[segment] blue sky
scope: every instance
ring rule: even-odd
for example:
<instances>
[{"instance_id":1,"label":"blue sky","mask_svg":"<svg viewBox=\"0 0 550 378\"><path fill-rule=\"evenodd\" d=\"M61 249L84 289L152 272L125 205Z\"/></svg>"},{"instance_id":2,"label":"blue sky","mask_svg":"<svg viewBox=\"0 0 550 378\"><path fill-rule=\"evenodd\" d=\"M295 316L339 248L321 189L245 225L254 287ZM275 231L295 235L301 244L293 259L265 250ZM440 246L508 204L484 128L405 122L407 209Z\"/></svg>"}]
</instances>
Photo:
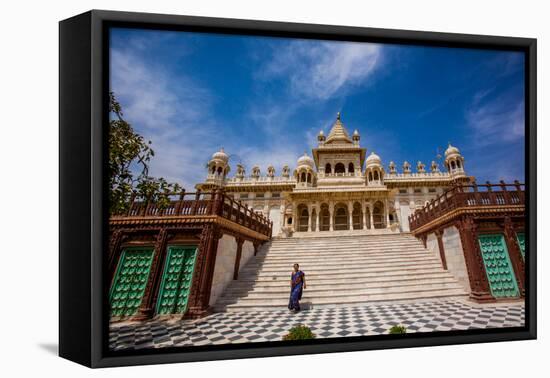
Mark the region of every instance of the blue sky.
<instances>
[{"instance_id":1,"label":"blue sky","mask_svg":"<svg viewBox=\"0 0 550 378\"><path fill-rule=\"evenodd\" d=\"M414 165L419 159L428 165L436 156L438 147L443 152L449 141L460 149L466 160L465 165L468 174L475 175L479 181L524 180L524 55L516 52L340 42L124 29L113 29L111 33L111 86L123 108L125 117L139 133L151 141L156 154L151 164L150 174L183 184L189 190L206 176L205 166L211 155L221 147L231 156L232 175L238 162L244 163L248 174L254 164L259 164L263 175L271 163L279 174L284 163L294 168L297 158L316 145L319 130L329 131L337 112L342 112L342 120L350 133L356 128L361 134L361 146L380 155L385 166L392 160L400 167L405 159Z\"/></svg>"}]
</instances>

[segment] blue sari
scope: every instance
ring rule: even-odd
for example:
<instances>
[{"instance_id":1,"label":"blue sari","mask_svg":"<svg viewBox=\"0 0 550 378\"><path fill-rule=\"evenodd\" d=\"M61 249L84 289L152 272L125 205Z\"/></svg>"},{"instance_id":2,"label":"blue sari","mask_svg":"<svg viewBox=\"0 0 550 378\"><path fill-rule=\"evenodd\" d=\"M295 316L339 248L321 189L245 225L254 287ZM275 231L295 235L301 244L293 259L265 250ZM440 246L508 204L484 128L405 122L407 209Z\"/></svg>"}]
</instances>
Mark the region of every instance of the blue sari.
<instances>
[{"instance_id":1,"label":"blue sari","mask_svg":"<svg viewBox=\"0 0 550 378\"><path fill-rule=\"evenodd\" d=\"M302 297L303 285L303 279L305 275L302 271L299 271L291 274L291 289L289 302L288 309L293 310L300 311L300 306L299 301Z\"/></svg>"}]
</instances>

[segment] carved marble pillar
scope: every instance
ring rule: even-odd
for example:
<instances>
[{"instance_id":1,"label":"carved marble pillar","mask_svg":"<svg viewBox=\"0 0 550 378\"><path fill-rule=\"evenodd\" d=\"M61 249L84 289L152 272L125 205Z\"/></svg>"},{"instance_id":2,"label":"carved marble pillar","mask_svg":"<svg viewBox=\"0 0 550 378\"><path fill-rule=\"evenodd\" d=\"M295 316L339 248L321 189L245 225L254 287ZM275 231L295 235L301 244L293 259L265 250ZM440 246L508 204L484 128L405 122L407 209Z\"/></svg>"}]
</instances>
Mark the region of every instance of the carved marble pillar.
<instances>
[{"instance_id":1,"label":"carved marble pillar","mask_svg":"<svg viewBox=\"0 0 550 378\"><path fill-rule=\"evenodd\" d=\"M308 205L308 227L307 231L310 232L312 232L312 226L311 228L312 222L312 207L309 203Z\"/></svg>"},{"instance_id":2,"label":"carved marble pillar","mask_svg":"<svg viewBox=\"0 0 550 378\"><path fill-rule=\"evenodd\" d=\"M329 231L333 231L334 229L334 221L333 217L334 213L334 205L331 201L331 203L329 203L329 226Z\"/></svg>"},{"instance_id":3,"label":"carved marble pillar","mask_svg":"<svg viewBox=\"0 0 550 378\"><path fill-rule=\"evenodd\" d=\"M291 228L293 232L296 232L298 229L296 225L297 225L297 210L296 205L294 202L292 205L292 223Z\"/></svg>"},{"instance_id":4,"label":"carved marble pillar","mask_svg":"<svg viewBox=\"0 0 550 378\"><path fill-rule=\"evenodd\" d=\"M374 229L374 225L373 210L373 204L371 203L368 204L369 209L370 219L369 229Z\"/></svg>"},{"instance_id":5,"label":"carved marble pillar","mask_svg":"<svg viewBox=\"0 0 550 378\"><path fill-rule=\"evenodd\" d=\"M363 204L362 208L363 216L363 230L367 230L367 209L368 205L367 204Z\"/></svg>"},{"instance_id":6,"label":"carved marble pillar","mask_svg":"<svg viewBox=\"0 0 550 378\"><path fill-rule=\"evenodd\" d=\"M524 297L525 295L525 267L524 260L521 254L520 248L517 241L516 233L514 229L512 219L507 215L504 220L504 233L510 260L512 264L518 286L521 296Z\"/></svg>"},{"instance_id":7,"label":"carved marble pillar","mask_svg":"<svg viewBox=\"0 0 550 378\"><path fill-rule=\"evenodd\" d=\"M280 206L280 220L279 218L280 228L278 229L282 230L286 225L286 204L284 201Z\"/></svg>"},{"instance_id":8,"label":"carved marble pillar","mask_svg":"<svg viewBox=\"0 0 550 378\"><path fill-rule=\"evenodd\" d=\"M316 216L315 231L318 232L320 231L320 207L316 207Z\"/></svg>"},{"instance_id":9,"label":"carved marble pillar","mask_svg":"<svg viewBox=\"0 0 550 378\"><path fill-rule=\"evenodd\" d=\"M348 205L348 214L349 222L348 220L349 226L349 230L353 230L353 202L349 202Z\"/></svg>"},{"instance_id":10,"label":"carved marble pillar","mask_svg":"<svg viewBox=\"0 0 550 378\"><path fill-rule=\"evenodd\" d=\"M389 203L387 199L385 201L385 205L386 223L386 227L389 228L390 226L390 221L389 214L390 210L389 207Z\"/></svg>"},{"instance_id":11,"label":"carved marble pillar","mask_svg":"<svg viewBox=\"0 0 550 378\"><path fill-rule=\"evenodd\" d=\"M396 218L394 221L398 222L400 231L403 231L403 222L400 209L400 202L396 200L395 199L394 204L395 214Z\"/></svg>"}]
</instances>

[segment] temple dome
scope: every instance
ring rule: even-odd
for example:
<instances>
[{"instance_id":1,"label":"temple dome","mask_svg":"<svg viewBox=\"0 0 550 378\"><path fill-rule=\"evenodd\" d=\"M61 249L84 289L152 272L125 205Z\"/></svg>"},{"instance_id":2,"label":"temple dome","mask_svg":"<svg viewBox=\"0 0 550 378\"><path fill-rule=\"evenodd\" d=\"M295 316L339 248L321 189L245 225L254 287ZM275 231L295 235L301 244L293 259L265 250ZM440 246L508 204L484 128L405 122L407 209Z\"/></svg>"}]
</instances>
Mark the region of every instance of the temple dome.
<instances>
[{"instance_id":1,"label":"temple dome","mask_svg":"<svg viewBox=\"0 0 550 378\"><path fill-rule=\"evenodd\" d=\"M315 164L312 158L308 156L306 152L304 152L304 155L300 157L297 161L297 166L308 166L312 168L313 170Z\"/></svg>"},{"instance_id":2,"label":"temple dome","mask_svg":"<svg viewBox=\"0 0 550 378\"><path fill-rule=\"evenodd\" d=\"M220 150L212 155L212 160L220 160L226 162L228 161L229 157L225 152L223 148L223 146Z\"/></svg>"},{"instance_id":3,"label":"temple dome","mask_svg":"<svg viewBox=\"0 0 550 378\"><path fill-rule=\"evenodd\" d=\"M366 165L369 166L377 165L381 166L381 159L378 155L373 152L371 152L371 153L366 160Z\"/></svg>"},{"instance_id":4,"label":"temple dome","mask_svg":"<svg viewBox=\"0 0 550 378\"><path fill-rule=\"evenodd\" d=\"M460 155L460 152L458 148L453 146L449 143L448 147L445 152L445 156L448 157L448 156L453 154Z\"/></svg>"}]
</instances>

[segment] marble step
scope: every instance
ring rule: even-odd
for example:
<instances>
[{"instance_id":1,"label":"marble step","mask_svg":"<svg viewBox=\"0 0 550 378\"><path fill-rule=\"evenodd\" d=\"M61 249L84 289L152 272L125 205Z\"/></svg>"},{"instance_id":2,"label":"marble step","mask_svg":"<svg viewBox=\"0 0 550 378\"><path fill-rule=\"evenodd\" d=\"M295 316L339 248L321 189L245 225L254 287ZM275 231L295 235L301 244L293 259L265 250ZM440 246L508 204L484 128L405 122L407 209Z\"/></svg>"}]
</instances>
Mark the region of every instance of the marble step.
<instances>
[{"instance_id":1,"label":"marble step","mask_svg":"<svg viewBox=\"0 0 550 378\"><path fill-rule=\"evenodd\" d=\"M363 270L368 271L377 270L389 270L397 268L410 267L422 267L426 266L435 267L442 267L438 260L432 258L415 261L399 261L388 264L384 262L364 264L348 264L344 263L336 265L334 264L325 264L319 263L314 266L300 265L300 267L307 275L328 273L333 272L340 272L343 274ZM261 268L260 274L278 274L289 275L292 269L292 265L270 266L268 265ZM239 274L247 275L247 273L256 272L257 270L252 267L245 266Z\"/></svg>"},{"instance_id":2,"label":"marble step","mask_svg":"<svg viewBox=\"0 0 550 378\"><path fill-rule=\"evenodd\" d=\"M331 284L363 282L371 282L375 281L379 282L401 280L413 280L427 278L446 277L453 276L448 272L436 268L432 269L398 270L383 272L362 273L340 274L306 275L308 282L313 282L317 284ZM239 277L239 279L232 282L229 287L234 286L249 286L253 285L274 286L278 286L282 285L287 286L290 278L290 274L283 277L280 276L275 279L271 276L263 277L246 277L248 278Z\"/></svg>"},{"instance_id":3,"label":"marble step","mask_svg":"<svg viewBox=\"0 0 550 378\"><path fill-rule=\"evenodd\" d=\"M418 292L404 292L388 294L388 293L365 296L339 296L336 298L331 297L314 299L303 297L301 304L304 308L308 307L312 308L325 306L329 307L347 305L354 305L379 302L389 302L430 299L449 298L466 298L467 294L461 289L447 289L445 290L437 290ZM230 302L219 303L214 307L215 311L234 311L253 310L257 311L286 309L288 304L288 296L287 298L270 301L260 300L245 300Z\"/></svg>"},{"instance_id":4,"label":"marble step","mask_svg":"<svg viewBox=\"0 0 550 378\"><path fill-rule=\"evenodd\" d=\"M337 231L332 232L324 231L317 234L310 233L310 234L301 233L294 237L287 238L283 237L275 237L271 240L277 242L288 242L313 240L332 239L338 238L343 240L350 239L360 239L364 238L369 239L398 238L414 238L411 233L406 232L396 233L371 234L367 233L363 233L362 230L354 230L354 233Z\"/></svg>"},{"instance_id":5,"label":"marble step","mask_svg":"<svg viewBox=\"0 0 550 378\"><path fill-rule=\"evenodd\" d=\"M370 243L393 242L403 242L418 241L418 239L411 235L385 235L381 236L363 235L356 236L350 237L343 236L341 237L337 236L330 238L325 237L317 238L299 238L277 239L273 239L267 243L282 245L289 244L299 244L322 243L334 243L335 240L342 242L356 243L357 242Z\"/></svg>"},{"instance_id":6,"label":"marble step","mask_svg":"<svg viewBox=\"0 0 550 378\"><path fill-rule=\"evenodd\" d=\"M439 285L426 286L420 285L408 285L388 287L383 287L365 288L342 291L340 290L332 290L320 291L305 289L302 300L306 301L310 300L314 302L329 298L340 298L360 296L361 297L368 297L372 295L410 293L415 293L428 292L436 290L440 291L449 290L463 290L458 283L443 283ZM219 304L228 303L232 303L239 301L259 300L269 302L275 302L283 300L288 300L289 296L289 289L283 292L266 294L250 292L245 296L241 296L237 295L230 299L222 299Z\"/></svg>"},{"instance_id":7,"label":"marble step","mask_svg":"<svg viewBox=\"0 0 550 378\"><path fill-rule=\"evenodd\" d=\"M338 238L324 238L292 239L282 239L269 241L267 242L273 245L298 245L302 244L304 245L317 243L321 243L332 244L336 242L345 243L390 243L397 242L401 243L414 242L420 241L416 238L411 236L390 236L378 237L366 236L368 237Z\"/></svg>"},{"instance_id":8,"label":"marble step","mask_svg":"<svg viewBox=\"0 0 550 378\"><path fill-rule=\"evenodd\" d=\"M279 251L270 251L268 252L260 251L256 256L271 258L279 258L292 255L319 257L334 255L339 256L358 254L364 255L365 254L401 254L405 255L409 253L428 253L428 250L417 246L418 247L396 248L364 248L360 247L354 248L339 248L323 248L295 249L287 249Z\"/></svg>"},{"instance_id":9,"label":"marble step","mask_svg":"<svg viewBox=\"0 0 550 378\"><path fill-rule=\"evenodd\" d=\"M286 308L288 301L290 276L293 264L297 262L306 274L308 289L304 291L302 302L314 306L334 306L386 301L412 300L425 298L429 299L461 296L466 296L465 291L451 273L442 269L438 256L424 248L421 242L409 234L388 234L386 235L356 235L336 236L324 235L320 237L274 239L263 245L257 256L253 258L241 269L238 280L232 281L214 306L217 310L273 309Z\"/></svg>"},{"instance_id":10,"label":"marble step","mask_svg":"<svg viewBox=\"0 0 550 378\"><path fill-rule=\"evenodd\" d=\"M411 261L431 259L438 259L433 255L425 252L423 253L418 253L405 255L405 256L397 254L387 255L358 255L341 257L339 256L328 256L321 259L313 257L306 258L299 256L295 256L288 258L273 258L261 260L250 266L258 267L277 266L281 265L288 266L289 262L292 265L297 262L305 267L306 265L310 266L319 264L323 265L347 263L363 263L367 264L381 262L385 262L390 263L398 261Z\"/></svg>"},{"instance_id":11,"label":"marble step","mask_svg":"<svg viewBox=\"0 0 550 378\"><path fill-rule=\"evenodd\" d=\"M440 264L433 264L429 266L421 265L402 267L383 267L370 269L361 267L347 271L334 270L332 271L315 271L307 273L306 277L313 279L337 277L359 277L376 274L381 276L384 275L393 275L398 271L406 270L410 273L424 272L427 268L433 271L442 270ZM263 279L280 280L288 280L290 276L290 272L258 272L246 274L248 273L239 274L239 279L244 280L259 280Z\"/></svg>"},{"instance_id":12,"label":"marble step","mask_svg":"<svg viewBox=\"0 0 550 378\"><path fill-rule=\"evenodd\" d=\"M270 247L275 249L280 248L291 248L323 246L357 246L384 247L388 247L416 245L422 245L417 239L403 241L403 240L388 241L366 242L359 241L347 242L335 242L337 241L329 242L324 241L322 242L294 243L288 243L284 244L278 243L267 243L262 246L266 247Z\"/></svg>"},{"instance_id":13,"label":"marble step","mask_svg":"<svg viewBox=\"0 0 550 378\"><path fill-rule=\"evenodd\" d=\"M308 293L320 295L319 292L329 291L344 290L348 291L369 288L386 288L407 286L416 285L425 285L430 288L430 285L449 284L458 285L456 281L451 275L444 277L433 277L410 279L395 279L383 281L375 280L366 280L351 282L327 282L323 283L315 281L307 280ZM281 282L277 285L232 285L227 288L227 293L232 295L243 294L279 294L281 293L288 294L289 290L289 281Z\"/></svg>"},{"instance_id":14,"label":"marble step","mask_svg":"<svg viewBox=\"0 0 550 378\"><path fill-rule=\"evenodd\" d=\"M440 283L438 284L424 286L420 285L396 285L389 287L369 287L353 289L347 289L343 294L341 290L325 290L307 289L307 298L305 293L303 299L304 301L310 299L314 302L324 298L336 298L344 296L363 296L367 297L371 295L387 294L411 292L421 292L433 290L449 290L453 289L460 290L462 289L458 283ZM266 293L252 291L243 296L233 292L233 299L228 301L252 300L256 299L274 301L288 299L290 291L288 290ZM220 304L224 303L223 299Z\"/></svg>"}]
</instances>

